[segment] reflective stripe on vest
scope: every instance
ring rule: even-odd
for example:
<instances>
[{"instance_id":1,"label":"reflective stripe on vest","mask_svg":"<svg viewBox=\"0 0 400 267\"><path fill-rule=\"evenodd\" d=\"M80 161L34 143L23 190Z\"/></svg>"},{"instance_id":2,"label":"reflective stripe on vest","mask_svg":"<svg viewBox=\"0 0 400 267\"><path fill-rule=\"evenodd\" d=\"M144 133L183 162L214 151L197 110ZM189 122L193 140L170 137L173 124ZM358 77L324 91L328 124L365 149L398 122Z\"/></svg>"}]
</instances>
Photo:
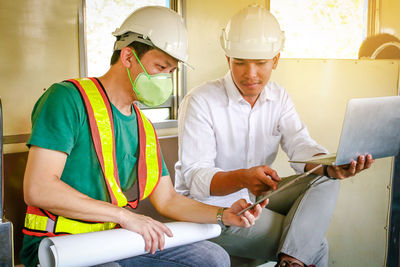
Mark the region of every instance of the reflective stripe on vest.
<instances>
[{"instance_id":1,"label":"reflective stripe on vest","mask_svg":"<svg viewBox=\"0 0 400 267\"><path fill-rule=\"evenodd\" d=\"M145 199L151 194L158 184L161 175L162 169L162 162L159 143L153 126L143 113L134 104L134 108L137 116L139 133L139 155L138 172L139 194L139 200ZM136 202L130 204L135 208L137 204L137 200Z\"/></svg>"},{"instance_id":2,"label":"reflective stripe on vest","mask_svg":"<svg viewBox=\"0 0 400 267\"><path fill-rule=\"evenodd\" d=\"M116 158L113 118L111 106L105 93L96 79L85 78L85 79L68 80L76 86L81 94L85 104L89 120L94 145L105 179L112 204L117 205L121 207L127 205L127 200L120 188Z\"/></svg>"},{"instance_id":3,"label":"reflective stripe on vest","mask_svg":"<svg viewBox=\"0 0 400 267\"><path fill-rule=\"evenodd\" d=\"M53 236L71 234L76 234L100 231L114 229L117 224L112 222L107 222L103 223L99 222L87 222L65 218L66 217L52 215L50 213L38 208L29 206L25 218L25 222L23 232L25 234L36 236Z\"/></svg>"},{"instance_id":4,"label":"reflective stripe on vest","mask_svg":"<svg viewBox=\"0 0 400 267\"><path fill-rule=\"evenodd\" d=\"M104 90L96 79L92 78L86 78L84 79L75 79L67 80L74 84L78 89L84 101L92 134L94 146L99 160L110 197L111 203L122 207L126 205L136 208L139 200L144 199L150 195L158 185L162 170L162 162L159 144L154 128L151 123L139 109L133 104L137 117L139 137L138 181L139 195L135 201L128 202L120 187L116 159L115 142L112 109ZM104 223L98 222L88 222L70 219L60 216L56 216L44 210L33 207L28 207L27 213L25 219L25 226L23 230L24 234L39 236L52 236L66 234L74 234L98 231L112 229L116 227L116 223L108 222Z\"/></svg>"}]
</instances>

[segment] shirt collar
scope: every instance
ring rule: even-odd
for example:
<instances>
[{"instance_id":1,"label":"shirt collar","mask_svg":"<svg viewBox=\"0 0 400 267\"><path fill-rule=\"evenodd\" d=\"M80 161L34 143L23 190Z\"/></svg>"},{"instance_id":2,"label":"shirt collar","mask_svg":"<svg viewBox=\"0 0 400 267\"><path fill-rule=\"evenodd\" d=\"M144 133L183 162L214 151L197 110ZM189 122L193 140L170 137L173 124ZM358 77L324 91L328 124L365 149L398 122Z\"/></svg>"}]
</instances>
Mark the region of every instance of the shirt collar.
<instances>
[{"instance_id":1,"label":"shirt collar","mask_svg":"<svg viewBox=\"0 0 400 267\"><path fill-rule=\"evenodd\" d=\"M236 86L233 80L230 69L224 77L224 82L228 98L228 106L232 103L238 102L245 101L240 92ZM275 90L273 90L271 82L268 82L262 91L257 101L263 103L267 101L273 101L277 99L277 95Z\"/></svg>"}]
</instances>

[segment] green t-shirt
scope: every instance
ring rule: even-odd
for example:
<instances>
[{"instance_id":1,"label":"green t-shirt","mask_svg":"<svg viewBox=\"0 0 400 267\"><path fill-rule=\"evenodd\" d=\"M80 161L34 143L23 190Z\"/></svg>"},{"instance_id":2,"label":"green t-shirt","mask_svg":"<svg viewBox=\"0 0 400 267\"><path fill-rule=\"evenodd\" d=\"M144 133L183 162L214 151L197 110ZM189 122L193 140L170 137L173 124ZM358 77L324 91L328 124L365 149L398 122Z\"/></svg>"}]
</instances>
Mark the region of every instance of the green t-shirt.
<instances>
[{"instance_id":1,"label":"green t-shirt","mask_svg":"<svg viewBox=\"0 0 400 267\"><path fill-rule=\"evenodd\" d=\"M109 196L99 161L95 151L85 108L79 91L70 82L62 82L53 85L42 95L35 105L32 114L32 132L27 145L32 145L48 149L66 152L68 155L62 175L61 180L82 193L92 198L109 202ZM136 167L138 156L138 128L136 115L134 110L130 116L123 115L115 106L111 104L113 114L117 164L120 184L122 191L126 191L133 186L137 176ZM21 259L26 266L36 266L38 245L42 238L25 235L21 255ZM163 159L162 176L168 176L169 174Z\"/></svg>"}]
</instances>

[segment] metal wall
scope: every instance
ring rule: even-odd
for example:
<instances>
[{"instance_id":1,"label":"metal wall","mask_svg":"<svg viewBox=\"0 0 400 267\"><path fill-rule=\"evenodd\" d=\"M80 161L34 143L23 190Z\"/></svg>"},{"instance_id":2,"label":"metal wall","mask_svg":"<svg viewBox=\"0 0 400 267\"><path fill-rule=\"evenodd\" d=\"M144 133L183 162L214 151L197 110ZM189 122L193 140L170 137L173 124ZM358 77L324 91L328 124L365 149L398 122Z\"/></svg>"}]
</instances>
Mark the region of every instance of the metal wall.
<instances>
[{"instance_id":1,"label":"metal wall","mask_svg":"<svg viewBox=\"0 0 400 267\"><path fill-rule=\"evenodd\" d=\"M377 0L378 4L377 6L378 10L379 18L378 24L379 28L379 33L388 33L394 35L398 38L400 39L400 21L398 15L400 11L400 1L396 0Z\"/></svg>"},{"instance_id":2,"label":"metal wall","mask_svg":"<svg viewBox=\"0 0 400 267\"><path fill-rule=\"evenodd\" d=\"M52 83L73 77L78 77L79 73L78 26L78 12L79 0L65 0L61 1L49 0L1 0L0 5L0 34L1 38L0 47L0 77L1 81L0 94L3 103L4 119L4 136L30 133L30 115L34 104L38 98ZM5 153L25 151L26 147L22 144L17 145L5 145Z\"/></svg>"},{"instance_id":3,"label":"metal wall","mask_svg":"<svg viewBox=\"0 0 400 267\"><path fill-rule=\"evenodd\" d=\"M187 69L187 89L188 91L194 87L208 80L217 78L225 74L227 70L227 66L226 59L220 46L220 37L221 31L226 25L231 16L239 10L253 3L265 6L265 1L259 0L220 0L216 1L212 0L186 0L186 23L188 31L189 43L189 63L195 67L195 70Z\"/></svg>"}]
</instances>

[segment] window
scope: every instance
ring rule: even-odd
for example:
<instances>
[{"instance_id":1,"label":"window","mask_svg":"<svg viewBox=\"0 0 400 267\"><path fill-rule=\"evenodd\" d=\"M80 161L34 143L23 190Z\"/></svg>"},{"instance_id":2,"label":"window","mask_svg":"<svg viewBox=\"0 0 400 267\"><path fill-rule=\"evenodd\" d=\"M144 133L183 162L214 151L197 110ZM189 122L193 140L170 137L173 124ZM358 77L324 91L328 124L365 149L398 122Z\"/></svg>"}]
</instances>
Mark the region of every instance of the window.
<instances>
[{"instance_id":1,"label":"window","mask_svg":"<svg viewBox=\"0 0 400 267\"><path fill-rule=\"evenodd\" d=\"M367 33L367 22L368 0L304 0L300 1L296 0L270 0L270 10L276 17L285 33L285 45L281 56L285 58L329 58L352 59L358 58L358 50Z\"/></svg>"},{"instance_id":2,"label":"window","mask_svg":"<svg viewBox=\"0 0 400 267\"><path fill-rule=\"evenodd\" d=\"M81 76L98 77L104 74L108 69L110 65L110 60L112 55L115 38L112 34L133 11L144 6L153 5L165 6L171 8L171 5L177 7L177 1L171 0L142 0L138 1L126 0L82 0L82 8L80 16L80 44L81 54ZM144 113L148 116L153 123L174 119L176 114L177 85L178 87L176 71L173 76L174 80L174 94L166 103L159 107L151 109L143 105L139 104Z\"/></svg>"}]
</instances>

